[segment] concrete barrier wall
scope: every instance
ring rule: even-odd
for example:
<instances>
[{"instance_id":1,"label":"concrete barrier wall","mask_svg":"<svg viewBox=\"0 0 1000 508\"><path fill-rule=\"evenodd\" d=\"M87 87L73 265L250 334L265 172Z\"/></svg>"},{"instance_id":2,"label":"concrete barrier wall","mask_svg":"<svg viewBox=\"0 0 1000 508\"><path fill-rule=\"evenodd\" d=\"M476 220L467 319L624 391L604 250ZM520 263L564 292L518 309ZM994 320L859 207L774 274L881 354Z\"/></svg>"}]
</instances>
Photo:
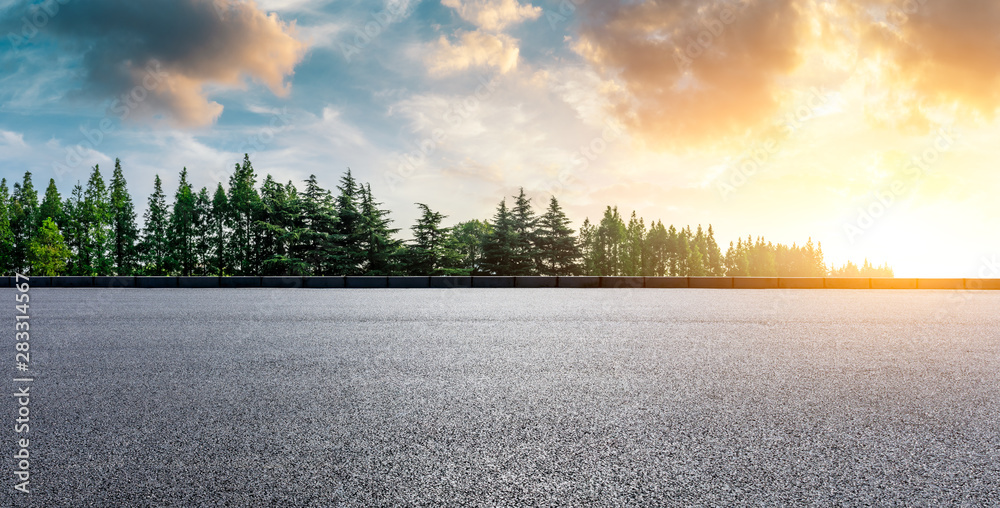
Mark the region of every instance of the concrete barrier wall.
<instances>
[{"instance_id":1,"label":"concrete barrier wall","mask_svg":"<svg viewBox=\"0 0 1000 508\"><path fill-rule=\"evenodd\" d=\"M347 276L345 279L345 287L357 289L364 288L388 288L387 276Z\"/></svg>"},{"instance_id":2,"label":"concrete barrier wall","mask_svg":"<svg viewBox=\"0 0 1000 508\"><path fill-rule=\"evenodd\" d=\"M472 276L431 276L429 279L429 287L439 289L468 288L472 287Z\"/></svg>"},{"instance_id":3,"label":"concrete barrier wall","mask_svg":"<svg viewBox=\"0 0 1000 508\"><path fill-rule=\"evenodd\" d=\"M270 276L266 277L261 277L261 287L268 288L300 288L304 287L303 277L295 277L291 276L285 277Z\"/></svg>"},{"instance_id":4,"label":"concrete barrier wall","mask_svg":"<svg viewBox=\"0 0 1000 508\"><path fill-rule=\"evenodd\" d=\"M472 286L475 288L506 288L515 287L515 277L505 276L472 276Z\"/></svg>"},{"instance_id":5,"label":"concrete barrier wall","mask_svg":"<svg viewBox=\"0 0 1000 508\"><path fill-rule=\"evenodd\" d=\"M917 289L917 279L897 278L871 278L871 289Z\"/></svg>"},{"instance_id":6,"label":"concrete barrier wall","mask_svg":"<svg viewBox=\"0 0 1000 508\"><path fill-rule=\"evenodd\" d=\"M323 276L321 277L303 277L303 287L308 288L320 289L345 288L345 276Z\"/></svg>"},{"instance_id":7,"label":"concrete barrier wall","mask_svg":"<svg viewBox=\"0 0 1000 508\"><path fill-rule=\"evenodd\" d=\"M609 276L605 277L601 277L601 288L643 288L645 285L645 277L631 277Z\"/></svg>"},{"instance_id":8,"label":"concrete barrier wall","mask_svg":"<svg viewBox=\"0 0 1000 508\"><path fill-rule=\"evenodd\" d=\"M14 277L0 277L0 288L8 288L13 287L13 285Z\"/></svg>"},{"instance_id":9,"label":"concrete barrier wall","mask_svg":"<svg viewBox=\"0 0 1000 508\"><path fill-rule=\"evenodd\" d=\"M1000 279L918 278L834 278L716 277L649 277L539 276L398 276L264 277L135 277L125 276L91 277L64 276L60 277L30 277L30 287L52 287L75 288L91 287L108 288L313 288L318 289L341 288L510 288L636 288L789 289L912 289L935 290L1000 290ZM0 277L0 287L15 287L15 278L10 276Z\"/></svg>"},{"instance_id":10,"label":"concrete barrier wall","mask_svg":"<svg viewBox=\"0 0 1000 508\"><path fill-rule=\"evenodd\" d=\"M774 289L779 288L779 279L776 277L733 277L733 287L739 289Z\"/></svg>"},{"instance_id":11,"label":"concrete barrier wall","mask_svg":"<svg viewBox=\"0 0 1000 508\"><path fill-rule=\"evenodd\" d=\"M688 288L700 288L723 289L734 288L734 277L688 277Z\"/></svg>"},{"instance_id":12,"label":"concrete barrier wall","mask_svg":"<svg viewBox=\"0 0 1000 508\"><path fill-rule=\"evenodd\" d=\"M598 288L601 284L601 278L592 276L559 276L557 282L558 287L563 288Z\"/></svg>"},{"instance_id":13,"label":"concrete barrier wall","mask_svg":"<svg viewBox=\"0 0 1000 508\"><path fill-rule=\"evenodd\" d=\"M779 288L788 289L823 289L825 283L824 278L820 277L813 278L809 277L801 277L799 278L779 278L778 280Z\"/></svg>"},{"instance_id":14,"label":"concrete barrier wall","mask_svg":"<svg viewBox=\"0 0 1000 508\"><path fill-rule=\"evenodd\" d=\"M94 287L105 288L134 288L136 283L136 278L131 276L99 276L94 278Z\"/></svg>"},{"instance_id":15,"label":"concrete barrier wall","mask_svg":"<svg viewBox=\"0 0 1000 508\"><path fill-rule=\"evenodd\" d=\"M388 288L413 288L417 289L428 288L430 287L430 276L388 276Z\"/></svg>"},{"instance_id":16,"label":"concrete barrier wall","mask_svg":"<svg viewBox=\"0 0 1000 508\"><path fill-rule=\"evenodd\" d=\"M649 288L688 288L688 277L644 277L644 287Z\"/></svg>"}]
</instances>

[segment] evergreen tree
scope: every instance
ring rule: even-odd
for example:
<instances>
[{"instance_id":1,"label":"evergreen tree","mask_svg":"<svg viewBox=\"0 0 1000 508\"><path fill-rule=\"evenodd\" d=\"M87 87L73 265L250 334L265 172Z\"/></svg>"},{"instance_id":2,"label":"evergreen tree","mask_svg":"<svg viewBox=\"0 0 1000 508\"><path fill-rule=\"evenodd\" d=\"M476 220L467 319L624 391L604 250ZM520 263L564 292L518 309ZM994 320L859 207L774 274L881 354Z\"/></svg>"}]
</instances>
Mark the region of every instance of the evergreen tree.
<instances>
[{"instance_id":1,"label":"evergreen tree","mask_svg":"<svg viewBox=\"0 0 1000 508\"><path fill-rule=\"evenodd\" d=\"M32 267L31 275L42 276L54 276L61 275L64 271L71 253L65 244L64 240L55 222L50 217L45 219L37 234L32 240L29 247L29 261Z\"/></svg>"},{"instance_id":2,"label":"evergreen tree","mask_svg":"<svg viewBox=\"0 0 1000 508\"><path fill-rule=\"evenodd\" d=\"M228 198L221 182L218 184L211 203L211 211L207 222L210 233L210 238L212 258L210 273L219 276L225 275L227 265L226 258L227 227L230 215L228 204Z\"/></svg>"},{"instance_id":3,"label":"evergreen tree","mask_svg":"<svg viewBox=\"0 0 1000 508\"><path fill-rule=\"evenodd\" d=\"M62 224L63 220L62 215L62 200L55 183L54 179L50 179L49 183L42 202L39 208L37 228L41 228L45 220L51 218L57 225Z\"/></svg>"},{"instance_id":4,"label":"evergreen tree","mask_svg":"<svg viewBox=\"0 0 1000 508\"><path fill-rule=\"evenodd\" d=\"M232 227L230 238L231 253L229 258L232 262L234 273L240 275L250 275L259 274L260 258L260 253L258 249L260 244L260 231L256 224L261 212L261 201L256 189L256 176L248 155L246 153L242 165L237 164L229 182L228 209L230 214L229 221Z\"/></svg>"},{"instance_id":5,"label":"evergreen tree","mask_svg":"<svg viewBox=\"0 0 1000 508\"><path fill-rule=\"evenodd\" d=\"M578 275L581 269L580 265L581 253L577 240L574 236L574 230L569 226L571 222L566 215L555 196L551 196L547 211L539 218L536 238L539 250L539 272L544 275Z\"/></svg>"},{"instance_id":6,"label":"evergreen tree","mask_svg":"<svg viewBox=\"0 0 1000 508\"><path fill-rule=\"evenodd\" d=\"M15 271L14 246L14 236L11 228L10 213L11 200L5 177L0 180L0 271L6 274L10 274Z\"/></svg>"},{"instance_id":7,"label":"evergreen tree","mask_svg":"<svg viewBox=\"0 0 1000 508\"><path fill-rule=\"evenodd\" d=\"M510 275L532 275L537 273L538 258L537 241L535 231L537 219L523 188L521 188L518 196L515 197L515 204L511 211L513 222L514 235L512 239L512 245Z\"/></svg>"},{"instance_id":8,"label":"evergreen tree","mask_svg":"<svg viewBox=\"0 0 1000 508\"><path fill-rule=\"evenodd\" d=\"M644 222L642 218L637 218L634 210L631 215L630 220L625 230L625 236L622 247L621 271L621 275L630 276L637 276L642 275L644 242L646 234Z\"/></svg>"},{"instance_id":9,"label":"evergreen tree","mask_svg":"<svg viewBox=\"0 0 1000 508\"><path fill-rule=\"evenodd\" d=\"M597 275L604 276L614 276L622 274L624 245L627 233L627 229L616 207L608 206L602 219L595 232L594 246L595 270Z\"/></svg>"},{"instance_id":10,"label":"evergreen tree","mask_svg":"<svg viewBox=\"0 0 1000 508\"><path fill-rule=\"evenodd\" d=\"M483 248L483 259L482 268L484 273L495 275L513 275L515 269L513 259L515 255L516 227L513 215L506 205L505 200L501 200L491 225L492 231Z\"/></svg>"},{"instance_id":11,"label":"evergreen tree","mask_svg":"<svg viewBox=\"0 0 1000 508\"><path fill-rule=\"evenodd\" d=\"M195 247L197 243L195 221L195 197L190 184L187 180L187 170L183 167L180 177L179 185L176 192L172 212L169 217L167 237L168 251L165 266L168 273L178 273L183 276L191 276L195 268L196 260L196 254Z\"/></svg>"},{"instance_id":12,"label":"evergreen tree","mask_svg":"<svg viewBox=\"0 0 1000 508\"><path fill-rule=\"evenodd\" d=\"M265 275L308 275L308 267L302 259L297 256L300 251L293 247L299 242L303 222L301 204L297 190L291 181L286 185L277 184L268 174L260 192L267 222L262 222L263 242L267 256L263 267Z\"/></svg>"},{"instance_id":13,"label":"evergreen tree","mask_svg":"<svg viewBox=\"0 0 1000 508\"><path fill-rule=\"evenodd\" d=\"M170 214L162 188L162 182L158 174L154 181L154 190L148 199L148 206L144 216L144 222L142 248L145 255L145 274L150 275L163 275L167 274L168 257L170 252L170 244L168 240L168 234L171 224Z\"/></svg>"},{"instance_id":14,"label":"evergreen tree","mask_svg":"<svg viewBox=\"0 0 1000 508\"><path fill-rule=\"evenodd\" d=\"M584 220L580 230L580 246L582 262L581 267L582 274L592 276L597 275L597 268L596 239L596 227L591 224L588 217Z\"/></svg>"},{"instance_id":15,"label":"evergreen tree","mask_svg":"<svg viewBox=\"0 0 1000 508\"><path fill-rule=\"evenodd\" d=\"M451 275L460 261L461 253L455 251L449 241L449 229L440 225L445 216L432 210L425 204L417 203L422 215L411 229L415 238L407 248L407 272L411 275Z\"/></svg>"},{"instance_id":16,"label":"evergreen tree","mask_svg":"<svg viewBox=\"0 0 1000 508\"><path fill-rule=\"evenodd\" d=\"M121 275L134 275L139 268L139 254L136 248L140 238L133 202L127 188L127 184L122 171L120 160L116 159L110 187L110 202L112 229L112 246L114 265L114 273Z\"/></svg>"},{"instance_id":17,"label":"evergreen tree","mask_svg":"<svg viewBox=\"0 0 1000 508\"><path fill-rule=\"evenodd\" d=\"M369 184L362 190L362 198L361 211L363 219L364 249L367 255L365 266L365 273L372 275L391 275L399 271L397 259L402 243L392 237L399 230L389 227L392 221L388 218L389 212L380 208L381 203L375 202Z\"/></svg>"},{"instance_id":18,"label":"evergreen tree","mask_svg":"<svg viewBox=\"0 0 1000 508\"><path fill-rule=\"evenodd\" d=\"M706 271L708 275L715 276L723 276L725 273L724 259L719 246L714 236L713 226L709 223L706 241L706 245L707 249L705 253L706 259Z\"/></svg>"},{"instance_id":19,"label":"evergreen tree","mask_svg":"<svg viewBox=\"0 0 1000 508\"><path fill-rule=\"evenodd\" d=\"M28 262L28 246L37 230L38 200L36 191L33 186L30 170L24 174L23 183L14 183L9 212L10 227L14 241L13 252L13 263L16 270L26 274L30 266Z\"/></svg>"},{"instance_id":20,"label":"evergreen tree","mask_svg":"<svg viewBox=\"0 0 1000 508\"><path fill-rule=\"evenodd\" d=\"M195 273L199 275L205 275L217 273L211 267L213 260L212 253L213 245L212 212L212 200L206 187L202 187L195 197L194 218L195 243L194 247L195 255Z\"/></svg>"},{"instance_id":21,"label":"evergreen tree","mask_svg":"<svg viewBox=\"0 0 1000 508\"><path fill-rule=\"evenodd\" d=\"M335 206L337 217L333 232L334 247L331 258L332 271L339 275L359 275L363 272L366 259L364 248L366 237L364 226L365 219L362 214L359 205L360 197L360 187L348 168L346 173L341 179L341 184L336 188L340 191L335 200Z\"/></svg>"},{"instance_id":22,"label":"evergreen tree","mask_svg":"<svg viewBox=\"0 0 1000 508\"><path fill-rule=\"evenodd\" d=\"M83 275L107 275L113 272L113 259L111 253L112 231L110 198L107 187L100 172L99 166L95 165L84 192L84 199L81 211L81 222L85 225L86 239L83 243L84 247L82 258Z\"/></svg>"},{"instance_id":23,"label":"evergreen tree","mask_svg":"<svg viewBox=\"0 0 1000 508\"><path fill-rule=\"evenodd\" d=\"M668 274L668 264L669 254L668 245L669 235L667 230L661 221L657 221L650 229L645 241L647 255L644 261L644 274L648 276L664 276Z\"/></svg>"},{"instance_id":24,"label":"evergreen tree","mask_svg":"<svg viewBox=\"0 0 1000 508\"><path fill-rule=\"evenodd\" d=\"M298 235L299 241L295 247L296 256L303 260L307 266L311 267L312 273L318 275L328 275L333 273L335 241L336 237L335 227L337 219L332 197L329 191L319 186L315 175L310 175L305 188L300 195L303 222L302 229Z\"/></svg>"},{"instance_id":25,"label":"evergreen tree","mask_svg":"<svg viewBox=\"0 0 1000 508\"><path fill-rule=\"evenodd\" d=\"M86 244L89 232L83 216L84 208L84 191L79 181L73 188L70 195L63 203L62 214L64 223L62 231L66 244L72 253L67 268L67 272L72 275L83 275L88 272L89 263L84 260L86 253Z\"/></svg>"}]
</instances>

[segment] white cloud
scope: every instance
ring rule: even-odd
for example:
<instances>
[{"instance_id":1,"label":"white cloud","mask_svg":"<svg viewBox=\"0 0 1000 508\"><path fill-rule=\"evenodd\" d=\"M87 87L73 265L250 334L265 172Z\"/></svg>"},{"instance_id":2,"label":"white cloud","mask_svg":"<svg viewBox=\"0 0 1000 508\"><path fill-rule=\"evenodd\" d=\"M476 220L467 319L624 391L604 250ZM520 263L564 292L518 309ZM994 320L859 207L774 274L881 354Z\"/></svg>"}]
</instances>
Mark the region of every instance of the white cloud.
<instances>
[{"instance_id":1,"label":"white cloud","mask_svg":"<svg viewBox=\"0 0 1000 508\"><path fill-rule=\"evenodd\" d=\"M530 4L522 5L516 0L442 0L442 5L455 9L459 16L480 28L488 31L499 32L510 26L529 20L537 19L543 10Z\"/></svg>"}]
</instances>

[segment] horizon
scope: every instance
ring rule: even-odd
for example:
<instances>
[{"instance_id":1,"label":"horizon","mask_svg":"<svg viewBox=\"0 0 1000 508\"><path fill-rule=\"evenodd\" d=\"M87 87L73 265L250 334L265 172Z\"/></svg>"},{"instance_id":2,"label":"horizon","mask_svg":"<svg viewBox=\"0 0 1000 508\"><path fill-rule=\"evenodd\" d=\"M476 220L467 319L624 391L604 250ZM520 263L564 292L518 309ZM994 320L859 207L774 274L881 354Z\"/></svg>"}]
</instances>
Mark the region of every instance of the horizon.
<instances>
[{"instance_id":1,"label":"horizon","mask_svg":"<svg viewBox=\"0 0 1000 508\"><path fill-rule=\"evenodd\" d=\"M1000 238L990 226L1000 222L1000 201L990 198L1000 179L994 168L998 70L991 64L1000 49L991 30L1000 22L1000 6L974 2L884 1L823 2L798 0L654 3L495 0L389 1L377 5L306 0L160 2L139 10L121 0L80 3L49 0L28 3L0 2L0 60L7 71L0 79L0 167L9 187L30 170L39 190L53 177L63 196L98 163L106 179L119 156L140 218L157 173L171 198L182 166L196 189L227 182L232 167L248 152L259 175L299 184L313 173L329 189L347 167L371 187L405 237L418 216L417 201L449 217L444 223L491 218L498 202L523 187L537 211L555 194L578 231L585 217L598 222L606 206L678 226L712 225L721 248L748 235L783 244L821 243L827 265L888 263L899 277L1000 277Z\"/></svg>"}]
</instances>

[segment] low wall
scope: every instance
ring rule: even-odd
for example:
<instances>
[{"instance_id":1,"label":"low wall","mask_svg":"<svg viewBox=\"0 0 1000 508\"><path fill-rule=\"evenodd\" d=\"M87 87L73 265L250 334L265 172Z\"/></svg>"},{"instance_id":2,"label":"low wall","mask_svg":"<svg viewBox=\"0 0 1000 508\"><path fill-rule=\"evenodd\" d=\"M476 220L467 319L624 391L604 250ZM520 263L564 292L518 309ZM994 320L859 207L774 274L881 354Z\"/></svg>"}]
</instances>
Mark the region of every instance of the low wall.
<instances>
[{"instance_id":1,"label":"low wall","mask_svg":"<svg viewBox=\"0 0 1000 508\"><path fill-rule=\"evenodd\" d=\"M839 289L1000 290L1000 279L920 278L744 277L651 277L539 276L414 276L246 277L170 277L150 276L128 277L91 277L66 276L62 277L31 277L30 287L90 288L147 288L154 289L177 288L291 288L324 289L433 288L437 289L470 288L658 288L743 289ZM0 287L15 287L15 276L0 277Z\"/></svg>"}]
</instances>

